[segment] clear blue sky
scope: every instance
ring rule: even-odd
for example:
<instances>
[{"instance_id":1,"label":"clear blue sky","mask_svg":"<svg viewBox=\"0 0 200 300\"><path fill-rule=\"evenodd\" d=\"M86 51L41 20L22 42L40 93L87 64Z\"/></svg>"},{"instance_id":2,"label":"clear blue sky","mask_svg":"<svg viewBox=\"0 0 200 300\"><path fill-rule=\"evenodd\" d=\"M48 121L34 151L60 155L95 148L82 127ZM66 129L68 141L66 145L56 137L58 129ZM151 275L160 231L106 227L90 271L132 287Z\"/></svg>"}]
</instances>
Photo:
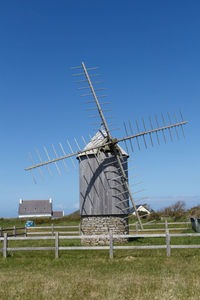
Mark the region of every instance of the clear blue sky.
<instances>
[{"instance_id":1,"label":"clear blue sky","mask_svg":"<svg viewBox=\"0 0 200 300\"><path fill-rule=\"evenodd\" d=\"M31 176L23 170L30 164L27 153L38 148L41 152L43 145L50 149L52 142L56 147L60 141L65 144L67 138L72 144L75 136L80 142L82 134L87 139L89 134L94 134L87 110L73 82L71 66L80 65L82 60L89 66L99 66L111 104L112 113L116 118L117 127L123 128L123 120L147 119L149 115L177 111L181 108L185 119L191 123L185 128L186 138L172 143L168 139L168 143L134 153L135 172L145 191L142 196L150 197L149 204L154 208L164 207L177 200L185 200L188 207L200 203L200 132L199 120L200 112L200 1L171 0L165 1L156 0L118 1L68 1L9 0L0 2L0 138L1 144L0 153L0 217L17 216L19 198L27 199L44 199L53 198L54 209L64 209L66 214L76 209L78 204L78 174L68 162L70 169L68 174L63 171L62 177L56 176L56 169L52 180L47 174L43 183L37 171L37 186L33 182ZM119 137L125 133L121 130L115 134Z\"/></svg>"}]
</instances>

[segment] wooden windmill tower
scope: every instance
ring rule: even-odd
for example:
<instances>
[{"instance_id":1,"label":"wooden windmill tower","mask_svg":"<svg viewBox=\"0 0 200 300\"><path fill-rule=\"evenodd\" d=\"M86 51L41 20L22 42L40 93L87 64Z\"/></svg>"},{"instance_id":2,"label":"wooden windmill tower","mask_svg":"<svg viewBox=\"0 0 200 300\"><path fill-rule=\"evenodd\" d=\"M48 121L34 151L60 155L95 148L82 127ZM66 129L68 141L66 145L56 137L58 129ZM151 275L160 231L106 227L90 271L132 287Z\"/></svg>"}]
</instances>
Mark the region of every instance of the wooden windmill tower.
<instances>
[{"instance_id":1,"label":"wooden windmill tower","mask_svg":"<svg viewBox=\"0 0 200 300\"><path fill-rule=\"evenodd\" d=\"M154 128L152 119L148 118L150 127L148 130L142 118L143 130L140 130L137 120L136 123L137 132L133 130L133 126L130 121L128 126L124 123L126 136L118 139L112 137L110 127L105 116L103 107L106 102L102 102L102 98L106 95L98 94L105 88L96 88L96 86L102 82L96 81L96 77L100 74L94 74L93 71L97 68L87 68L83 62L80 67L76 67L72 69L82 69L82 72L73 75L82 77L77 82L81 84L80 90L88 90L90 92L81 96L89 97L88 103L94 105L88 109L97 110L100 121L100 129L87 145L84 138L85 146L83 150L75 139L77 151L73 151L72 146L67 141L70 152L68 155L60 142L60 148L63 154L59 156L53 144L52 146L55 157L51 159L45 147L44 150L48 160L43 162L38 151L37 152L39 163L35 164L30 156L33 165L24 170L30 171L35 179L33 172L37 167L42 172L40 167L47 166L50 173L49 165L54 163L59 173L58 162L62 161L65 166L65 159L76 157L79 161L80 201L80 210L82 221L82 234L100 234L107 233L110 229L116 233L123 234L128 232L128 216L130 212L134 210L141 229L142 225L141 219L137 211L133 195L128 182L128 160L129 155L123 150L119 144L123 141L127 147L128 141L133 152L135 147L134 141L140 151L140 139L142 139L147 148L147 142L146 137L149 137L152 147L154 143L153 138L155 134L158 145L160 143L159 136L159 132L162 132L164 142L166 142L166 133L169 132L170 138L173 139L171 130L175 130L177 137L179 138L178 128L180 127L184 136L183 126L188 122L183 120L181 112L180 113L180 121L177 120L176 114L174 114L175 122L172 122L170 115L166 114L170 123L166 124L163 114L161 127L157 118L155 116L156 128Z\"/></svg>"}]
</instances>

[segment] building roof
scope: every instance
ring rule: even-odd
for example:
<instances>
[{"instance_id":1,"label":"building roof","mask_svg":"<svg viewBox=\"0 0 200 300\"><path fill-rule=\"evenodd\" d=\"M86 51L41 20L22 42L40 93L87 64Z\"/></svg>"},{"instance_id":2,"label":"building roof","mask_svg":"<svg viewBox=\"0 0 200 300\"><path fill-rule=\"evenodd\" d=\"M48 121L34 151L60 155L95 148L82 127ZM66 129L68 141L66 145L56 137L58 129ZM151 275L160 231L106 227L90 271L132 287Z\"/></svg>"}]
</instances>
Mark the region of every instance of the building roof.
<instances>
[{"instance_id":1,"label":"building roof","mask_svg":"<svg viewBox=\"0 0 200 300\"><path fill-rule=\"evenodd\" d=\"M147 212L145 213L150 214L150 211L146 208L146 204L138 204L140 205L136 205L136 208L138 212ZM136 214L135 213L135 212L134 208L132 208L130 209L130 213Z\"/></svg>"},{"instance_id":2,"label":"building roof","mask_svg":"<svg viewBox=\"0 0 200 300\"><path fill-rule=\"evenodd\" d=\"M51 199L47 200L24 200L20 199L18 214L19 212L19 215L41 215L39 214L47 215L52 214L52 201Z\"/></svg>"},{"instance_id":3,"label":"building roof","mask_svg":"<svg viewBox=\"0 0 200 300\"><path fill-rule=\"evenodd\" d=\"M55 218L59 218L64 216L64 211L53 211L52 213L52 217Z\"/></svg>"},{"instance_id":4,"label":"building roof","mask_svg":"<svg viewBox=\"0 0 200 300\"><path fill-rule=\"evenodd\" d=\"M104 145L107 141L107 134L105 130L103 129L99 129L97 133L92 137L90 141L85 147L83 150L87 150L94 147L104 146ZM85 153L80 154L78 157L87 155L96 154L97 154L98 150L99 149L93 149L95 150L90 150L85 152ZM122 155L129 156L119 145L118 146L122 153Z\"/></svg>"}]
</instances>

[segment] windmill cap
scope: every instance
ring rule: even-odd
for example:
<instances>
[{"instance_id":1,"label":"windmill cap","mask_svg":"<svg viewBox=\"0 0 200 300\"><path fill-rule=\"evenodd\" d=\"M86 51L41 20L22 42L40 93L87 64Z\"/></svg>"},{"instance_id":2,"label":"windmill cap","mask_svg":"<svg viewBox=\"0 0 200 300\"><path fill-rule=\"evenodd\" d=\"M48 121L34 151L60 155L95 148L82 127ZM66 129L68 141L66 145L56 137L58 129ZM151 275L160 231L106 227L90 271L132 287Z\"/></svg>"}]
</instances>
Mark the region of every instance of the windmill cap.
<instances>
[{"instance_id":1,"label":"windmill cap","mask_svg":"<svg viewBox=\"0 0 200 300\"><path fill-rule=\"evenodd\" d=\"M98 151L98 147L97 149L89 150L87 149L90 149L94 147L104 146L107 141L107 134L105 130L103 129L99 129L97 133L92 137L90 142L87 144L83 150L83 151L85 150L87 152L84 152L78 155L77 158L82 157L80 156L92 155L96 155ZM122 155L129 157L129 156L118 144L118 146L121 151Z\"/></svg>"}]
</instances>

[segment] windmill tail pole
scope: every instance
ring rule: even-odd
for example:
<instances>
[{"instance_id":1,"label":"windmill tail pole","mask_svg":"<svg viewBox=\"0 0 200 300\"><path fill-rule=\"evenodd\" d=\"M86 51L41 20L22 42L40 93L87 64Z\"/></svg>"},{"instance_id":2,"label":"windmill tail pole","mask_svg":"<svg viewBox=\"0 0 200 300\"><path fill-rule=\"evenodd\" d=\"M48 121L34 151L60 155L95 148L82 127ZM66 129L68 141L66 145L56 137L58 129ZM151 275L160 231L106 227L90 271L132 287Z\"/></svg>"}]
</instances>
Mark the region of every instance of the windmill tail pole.
<instances>
[{"instance_id":1,"label":"windmill tail pole","mask_svg":"<svg viewBox=\"0 0 200 300\"><path fill-rule=\"evenodd\" d=\"M143 230L143 226L138 212L136 208L136 205L135 205L133 197L130 190L128 182L127 177L124 170L118 154L117 151L117 150L114 146L114 153L119 166L121 172L124 180L124 183L128 192L131 201L136 214L137 219L139 223L141 229Z\"/></svg>"}]
</instances>

